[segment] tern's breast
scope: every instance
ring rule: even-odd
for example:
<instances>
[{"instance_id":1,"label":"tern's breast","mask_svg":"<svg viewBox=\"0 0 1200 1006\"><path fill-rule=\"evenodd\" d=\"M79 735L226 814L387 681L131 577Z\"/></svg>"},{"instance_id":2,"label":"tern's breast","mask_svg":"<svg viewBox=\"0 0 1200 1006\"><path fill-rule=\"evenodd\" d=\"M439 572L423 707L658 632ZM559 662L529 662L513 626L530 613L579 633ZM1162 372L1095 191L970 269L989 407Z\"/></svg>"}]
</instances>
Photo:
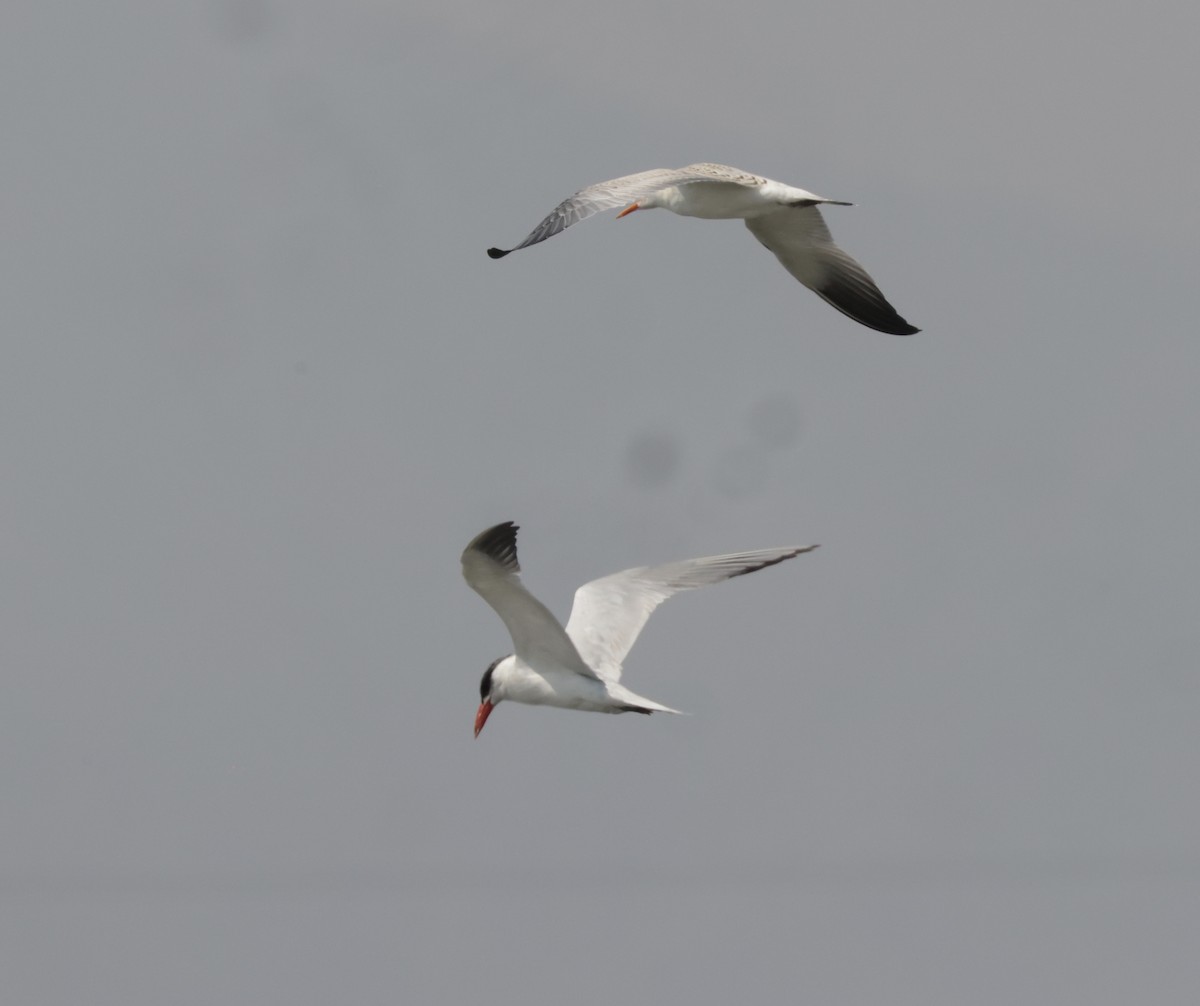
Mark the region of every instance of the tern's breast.
<instances>
[{"instance_id":1,"label":"tern's breast","mask_svg":"<svg viewBox=\"0 0 1200 1006\"><path fill-rule=\"evenodd\" d=\"M533 668L518 659L505 679L503 698L523 703L593 711L613 711L615 704L608 695L607 690L601 682L568 669L556 668Z\"/></svg>"},{"instance_id":2,"label":"tern's breast","mask_svg":"<svg viewBox=\"0 0 1200 1006\"><path fill-rule=\"evenodd\" d=\"M668 196L666 202L669 208L680 215L709 219L727 219L761 215L777 208L777 203L765 197L761 187L722 182L696 182L676 187L676 196Z\"/></svg>"}]
</instances>

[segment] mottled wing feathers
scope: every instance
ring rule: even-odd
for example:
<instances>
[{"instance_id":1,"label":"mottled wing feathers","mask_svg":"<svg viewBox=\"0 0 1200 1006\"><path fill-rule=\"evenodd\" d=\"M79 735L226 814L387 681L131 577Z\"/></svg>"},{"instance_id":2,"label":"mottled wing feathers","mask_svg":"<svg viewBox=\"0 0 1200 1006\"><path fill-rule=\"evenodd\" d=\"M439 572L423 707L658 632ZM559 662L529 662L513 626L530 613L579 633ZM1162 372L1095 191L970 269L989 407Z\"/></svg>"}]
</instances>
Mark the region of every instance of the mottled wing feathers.
<instances>
[{"instance_id":1,"label":"mottled wing feathers","mask_svg":"<svg viewBox=\"0 0 1200 1006\"><path fill-rule=\"evenodd\" d=\"M722 165L701 163L678 169L654 169L598 183L581 190L562 202L519 244L511 249L488 248L488 255L495 259L501 258L513 251L525 248L554 236L573 224L606 210L625 206L666 187L704 181L759 186L766 182L764 178Z\"/></svg>"},{"instance_id":2,"label":"mottled wing feathers","mask_svg":"<svg viewBox=\"0 0 1200 1006\"><path fill-rule=\"evenodd\" d=\"M513 251L525 248L554 236L571 225L605 210L624 206L661 188L674 183L673 179L678 173L669 169L655 169L591 185L579 191L556 206L520 244L509 250L494 248L487 249L490 257L499 258Z\"/></svg>"}]
</instances>

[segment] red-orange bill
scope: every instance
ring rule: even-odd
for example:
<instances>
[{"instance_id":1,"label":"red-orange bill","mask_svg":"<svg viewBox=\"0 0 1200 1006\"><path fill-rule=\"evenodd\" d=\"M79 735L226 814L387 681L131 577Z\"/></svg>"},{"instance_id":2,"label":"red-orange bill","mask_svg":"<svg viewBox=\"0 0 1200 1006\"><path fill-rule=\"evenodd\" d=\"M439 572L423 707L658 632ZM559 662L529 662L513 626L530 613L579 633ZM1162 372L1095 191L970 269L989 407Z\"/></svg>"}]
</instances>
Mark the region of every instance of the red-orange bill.
<instances>
[{"instance_id":1,"label":"red-orange bill","mask_svg":"<svg viewBox=\"0 0 1200 1006\"><path fill-rule=\"evenodd\" d=\"M485 700L478 708L475 720L474 731L474 735L476 739L482 730L490 714L494 707L493 704Z\"/></svg>"}]
</instances>

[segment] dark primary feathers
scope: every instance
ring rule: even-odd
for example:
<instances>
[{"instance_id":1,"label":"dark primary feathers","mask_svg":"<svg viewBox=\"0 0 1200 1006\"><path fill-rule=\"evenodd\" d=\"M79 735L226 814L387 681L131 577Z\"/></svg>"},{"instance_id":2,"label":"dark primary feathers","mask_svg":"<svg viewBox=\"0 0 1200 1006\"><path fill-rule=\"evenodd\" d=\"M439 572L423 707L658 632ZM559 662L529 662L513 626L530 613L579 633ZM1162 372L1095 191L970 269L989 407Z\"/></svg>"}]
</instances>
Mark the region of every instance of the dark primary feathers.
<instances>
[{"instance_id":1,"label":"dark primary feathers","mask_svg":"<svg viewBox=\"0 0 1200 1006\"><path fill-rule=\"evenodd\" d=\"M745 219L745 226L763 246L773 253L782 266L794 277L843 314L872 329L894 335L910 335L919 331L898 314L863 267L852 257L835 244L828 228L816 207L793 207L781 212Z\"/></svg>"},{"instance_id":2,"label":"dark primary feathers","mask_svg":"<svg viewBox=\"0 0 1200 1006\"><path fill-rule=\"evenodd\" d=\"M814 545L813 546L799 547L785 551L773 557L747 563L741 568L729 574L728 579L758 571L783 562L800 554L814 550L820 546Z\"/></svg>"},{"instance_id":3,"label":"dark primary feathers","mask_svg":"<svg viewBox=\"0 0 1200 1006\"><path fill-rule=\"evenodd\" d=\"M468 550L475 550L496 561L507 572L520 573L520 567L518 562L516 543L519 526L511 521L507 521L492 527L482 532L467 546Z\"/></svg>"}]
</instances>

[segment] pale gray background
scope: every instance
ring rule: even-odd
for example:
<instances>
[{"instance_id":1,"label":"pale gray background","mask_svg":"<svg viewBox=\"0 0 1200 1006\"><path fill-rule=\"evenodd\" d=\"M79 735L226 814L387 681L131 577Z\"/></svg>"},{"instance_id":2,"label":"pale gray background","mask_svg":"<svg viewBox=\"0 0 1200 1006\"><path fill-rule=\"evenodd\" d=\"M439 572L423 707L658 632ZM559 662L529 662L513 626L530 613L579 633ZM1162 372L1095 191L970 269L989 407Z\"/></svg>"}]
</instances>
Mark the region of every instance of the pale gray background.
<instances>
[{"instance_id":1,"label":"pale gray background","mask_svg":"<svg viewBox=\"0 0 1200 1006\"><path fill-rule=\"evenodd\" d=\"M1199 256L1196 4L739 3L415 3L410 0L7 3L0 18L0 236L3 685L0 697L0 999L7 1004L649 1003L1192 1004L1200 989L1200 570L1196 291ZM508 647L502 624L461 582L457 555L474 533L504 518L520 522L527 583L564 617L578 582L630 565L750 547L821 542L818 553L662 608L627 665L631 686L693 716L612 718L504 705L472 741L479 674ZM594 221L498 264L483 249L516 242L559 200L586 183L711 158L859 203L826 216L921 335L899 340L852 324L793 282L736 222L689 221L661 213Z\"/></svg>"}]
</instances>

